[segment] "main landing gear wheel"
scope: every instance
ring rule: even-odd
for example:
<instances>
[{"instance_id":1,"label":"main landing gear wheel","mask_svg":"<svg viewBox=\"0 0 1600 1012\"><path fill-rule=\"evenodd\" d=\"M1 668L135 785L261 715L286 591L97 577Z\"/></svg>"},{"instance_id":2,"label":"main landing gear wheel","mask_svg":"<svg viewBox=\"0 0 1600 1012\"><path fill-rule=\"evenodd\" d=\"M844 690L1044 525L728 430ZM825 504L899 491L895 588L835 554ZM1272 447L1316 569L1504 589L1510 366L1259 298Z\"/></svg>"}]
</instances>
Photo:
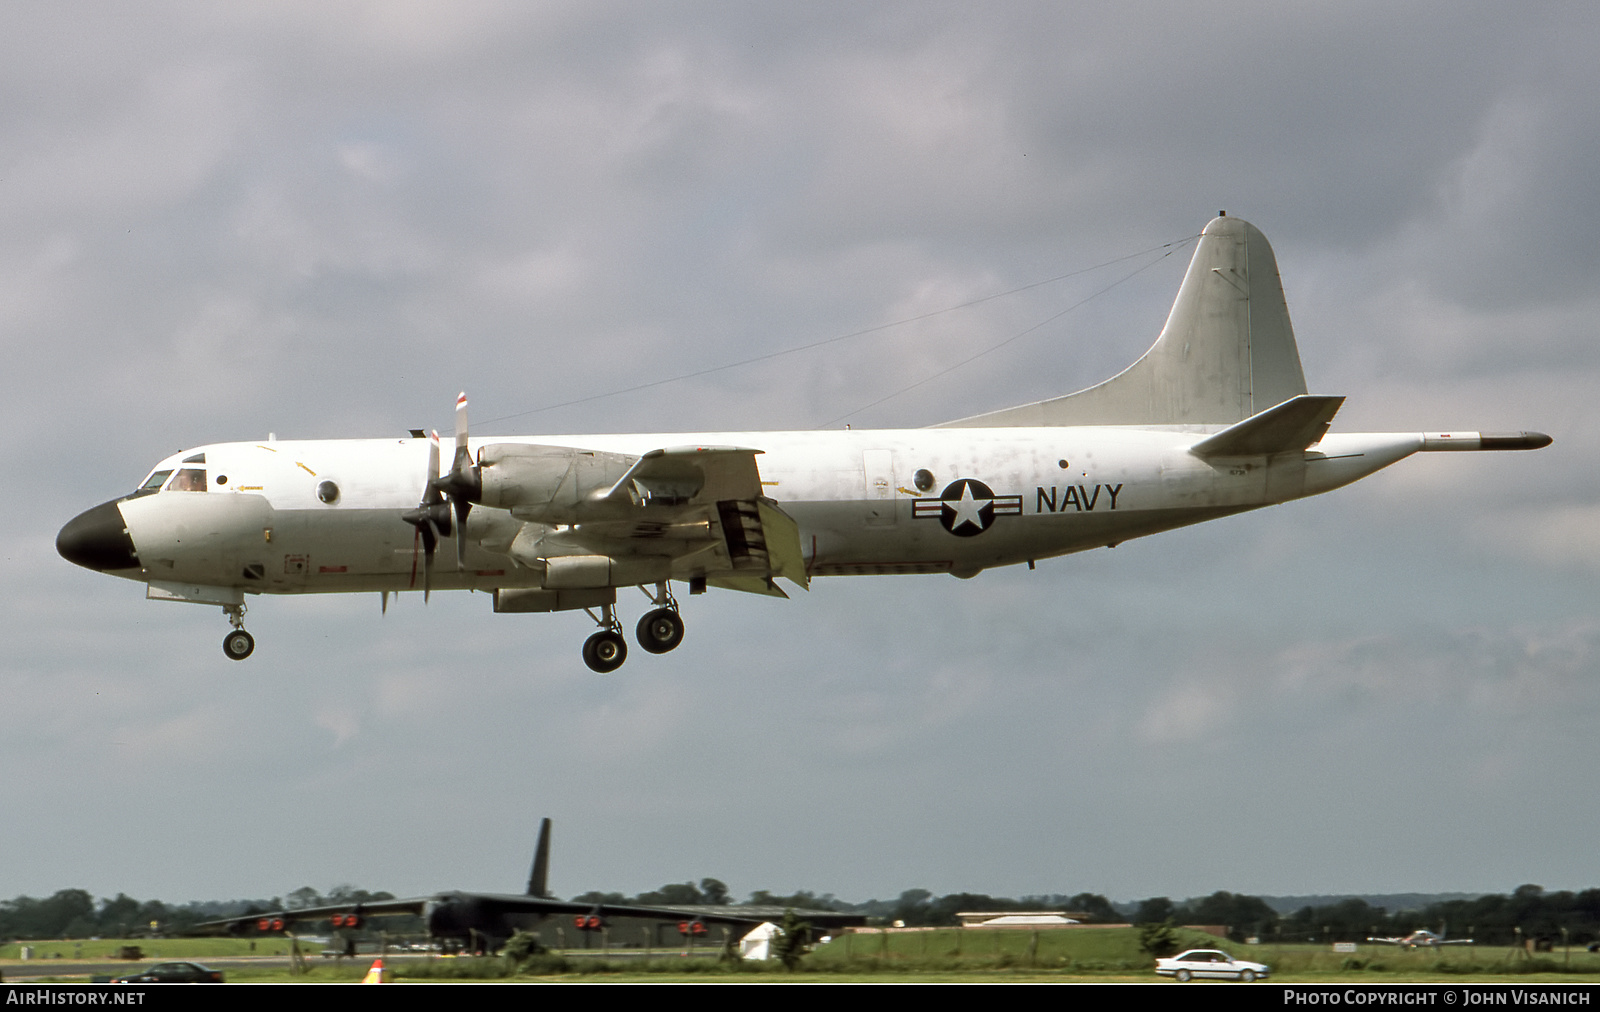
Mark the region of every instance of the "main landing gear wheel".
<instances>
[{"instance_id":1,"label":"main landing gear wheel","mask_svg":"<svg viewBox=\"0 0 1600 1012\"><path fill-rule=\"evenodd\" d=\"M583 646L583 660L593 670L600 673L608 673L617 669L626 660L627 648L626 641L619 632L604 630L591 636Z\"/></svg>"},{"instance_id":2,"label":"main landing gear wheel","mask_svg":"<svg viewBox=\"0 0 1600 1012\"><path fill-rule=\"evenodd\" d=\"M684 634L684 623L673 608L661 608L652 611L643 616L637 625L636 632L638 643L645 650L653 654L663 654L677 647L682 641Z\"/></svg>"},{"instance_id":3,"label":"main landing gear wheel","mask_svg":"<svg viewBox=\"0 0 1600 1012\"><path fill-rule=\"evenodd\" d=\"M228 633L223 640L223 650L230 659L237 661L243 660L252 654L255 644L253 636L243 629L237 629Z\"/></svg>"}]
</instances>

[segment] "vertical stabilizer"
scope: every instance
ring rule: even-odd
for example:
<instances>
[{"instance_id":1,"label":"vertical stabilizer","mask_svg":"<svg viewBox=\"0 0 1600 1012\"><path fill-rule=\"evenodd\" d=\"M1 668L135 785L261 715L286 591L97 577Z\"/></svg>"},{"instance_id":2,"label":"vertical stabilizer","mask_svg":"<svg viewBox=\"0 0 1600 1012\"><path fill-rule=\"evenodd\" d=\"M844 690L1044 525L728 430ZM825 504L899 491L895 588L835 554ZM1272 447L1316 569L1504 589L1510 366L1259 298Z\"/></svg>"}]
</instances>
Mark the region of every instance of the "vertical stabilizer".
<instances>
[{"instance_id":1,"label":"vertical stabilizer","mask_svg":"<svg viewBox=\"0 0 1600 1012\"><path fill-rule=\"evenodd\" d=\"M1221 216L1211 221L1203 232L1166 323L1156 343L1132 366L1105 382L1073 394L945 423L945 427L1108 425L1232 425L1307 391L1274 254L1263 233L1242 219Z\"/></svg>"},{"instance_id":2,"label":"vertical stabilizer","mask_svg":"<svg viewBox=\"0 0 1600 1012\"><path fill-rule=\"evenodd\" d=\"M551 818L543 818L527 889L527 895L534 897L548 897L548 871L551 824Z\"/></svg>"}]
</instances>

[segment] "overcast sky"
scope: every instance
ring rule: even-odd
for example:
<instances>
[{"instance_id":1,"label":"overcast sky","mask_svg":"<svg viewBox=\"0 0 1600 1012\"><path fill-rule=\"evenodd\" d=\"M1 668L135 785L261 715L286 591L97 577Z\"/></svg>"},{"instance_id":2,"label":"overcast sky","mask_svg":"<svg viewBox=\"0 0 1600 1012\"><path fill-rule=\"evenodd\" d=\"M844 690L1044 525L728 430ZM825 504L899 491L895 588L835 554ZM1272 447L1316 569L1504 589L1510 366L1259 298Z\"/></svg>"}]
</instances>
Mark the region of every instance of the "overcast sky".
<instances>
[{"instance_id":1,"label":"overcast sky","mask_svg":"<svg viewBox=\"0 0 1600 1012\"><path fill-rule=\"evenodd\" d=\"M1600 15L1586 4L289 3L13 3L0 8L0 407L11 496L0 540L0 898L72 887L170 900L281 895L299 887L520 890L541 815L556 820L551 887L562 896L717 876L741 897L757 889L889 898L903 890L1180 896L1600 887L1593 780L1600 763L1600 428L1593 403L1600 392ZM407 595L381 617L377 595L251 601L254 657L225 660L218 609L144 601L141 588L66 564L52 539L71 516L131 488L167 453L220 440L377 436L448 425L456 391L470 391L477 434L918 426L1077 389L1117 372L1155 339L1188 256L1149 254L974 307L752 365L609 397L614 392L914 317L1186 239L1222 208L1259 226L1275 245L1311 392L1347 396L1336 431L1545 430L1556 443L1538 454L1421 455L1332 495L980 578L826 578L787 603L721 591L685 601L685 645L599 677L582 665L583 614L496 616L482 594ZM1050 320L948 376L922 380ZM630 628L646 602L628 592L621 613Z\"/></svg>"}]
</instances>

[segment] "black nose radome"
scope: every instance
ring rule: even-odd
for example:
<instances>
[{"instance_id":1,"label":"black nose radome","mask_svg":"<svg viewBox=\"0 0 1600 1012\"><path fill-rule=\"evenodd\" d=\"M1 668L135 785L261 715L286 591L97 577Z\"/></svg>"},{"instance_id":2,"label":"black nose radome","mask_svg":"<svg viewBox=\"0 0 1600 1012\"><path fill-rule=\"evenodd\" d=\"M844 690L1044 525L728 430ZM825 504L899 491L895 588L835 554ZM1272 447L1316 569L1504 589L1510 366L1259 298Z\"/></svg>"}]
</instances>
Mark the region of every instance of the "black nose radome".
<instances>
[{"instance_id":1,"label":"black nose radome","mask_svg":"<svg viewBox=\"0 0 1600 1012\"><path fill-rule=\"evenodd\" d=\"M57 552L67 560L83 567L103 572L139 568L136 551L117 504L119 499L102 504L80 514L62 528L56 540Z\"/></svg>"}]
</instances>

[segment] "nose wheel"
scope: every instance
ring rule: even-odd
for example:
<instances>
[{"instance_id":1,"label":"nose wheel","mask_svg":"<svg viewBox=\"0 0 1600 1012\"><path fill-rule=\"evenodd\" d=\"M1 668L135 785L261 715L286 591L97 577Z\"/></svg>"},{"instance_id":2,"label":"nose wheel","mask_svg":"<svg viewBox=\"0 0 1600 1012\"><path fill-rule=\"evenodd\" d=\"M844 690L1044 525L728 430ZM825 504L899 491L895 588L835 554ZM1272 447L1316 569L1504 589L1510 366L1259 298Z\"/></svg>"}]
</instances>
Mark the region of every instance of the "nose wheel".
<instances>
[{"instance_id":1,"label":"nose wheel","mask_svg":"<svg viewBox=\"0 0 1600 1012\"><path fill-rule=\"evenodd\" d=\"M251 655L254 649L255 643L253 636L243 629L238 629L228 633L224 638L223 645L224 653L231 659L236 661L243 660Z\"/></svg>"},{"instance_id":2,"label":"nose wheel","mask_svg":"<svg viewBox=\"0 0 1600 1012\"><path fill-rule=\"evenodd\" d=\"M234 661L241 661L250 656L254 649L255 643L253 636L243 629L244 605L224 606L224 611L234 628L223 639L223 649L226 656Z\"/></svg>"}]
</instances>

